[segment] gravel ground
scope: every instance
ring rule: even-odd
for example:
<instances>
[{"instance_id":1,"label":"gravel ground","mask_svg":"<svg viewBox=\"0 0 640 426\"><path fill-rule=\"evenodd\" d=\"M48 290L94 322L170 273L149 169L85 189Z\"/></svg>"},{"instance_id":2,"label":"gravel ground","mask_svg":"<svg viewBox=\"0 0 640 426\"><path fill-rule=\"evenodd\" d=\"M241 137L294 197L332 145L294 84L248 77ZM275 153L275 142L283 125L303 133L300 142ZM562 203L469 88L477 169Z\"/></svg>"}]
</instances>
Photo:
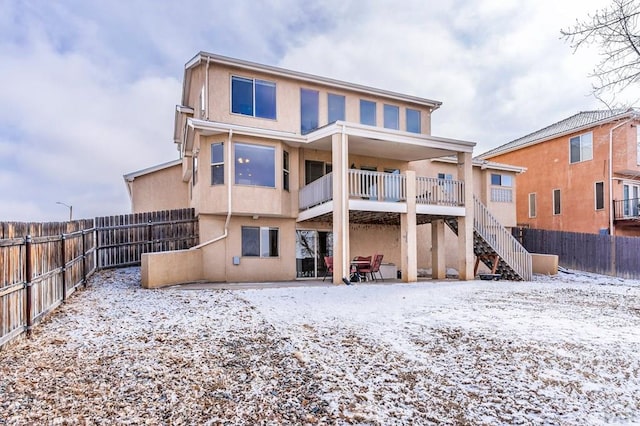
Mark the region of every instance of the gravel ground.
<instances>
[{"instance_id":1,"label":"gravel ground","mask_svg":"<svg viewBox=\"0 0 640 426\"><path fill-rule=\"evenodd\" d=\"M222 290L141 290L138 268L101 271L92 277L90 287L75 294L27 338L0 352L0 424L534 424L575 424L628 423L640 421L640 287L634 282L581 276L581 280L541 279L532 283L454 283L405 285L371 285L234 291Z\"/></svg>"}]
</instances>

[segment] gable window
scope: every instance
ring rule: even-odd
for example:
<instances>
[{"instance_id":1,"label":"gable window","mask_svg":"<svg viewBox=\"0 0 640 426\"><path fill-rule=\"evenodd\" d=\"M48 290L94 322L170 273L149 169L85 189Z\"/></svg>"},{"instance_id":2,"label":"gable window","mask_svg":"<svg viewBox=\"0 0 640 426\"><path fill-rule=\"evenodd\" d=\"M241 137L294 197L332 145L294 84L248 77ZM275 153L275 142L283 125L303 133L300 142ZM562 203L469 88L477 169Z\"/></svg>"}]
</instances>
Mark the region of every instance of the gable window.
<instances>
[{"instance_id":1,"label":"gable window","mask_svg":"<svg viewBox=\"0 0 640 426\"><path fill-rule=\"evenodd\" d=\"M220 185L224 184L224 143L215 143L211 145L211 185Z\"/></svg>"},{"instance_id":2,"label":"gable window","mask_svg":"<svg viewBox=\"0 0 640 426\"><path fill-rule=\"evenodd\" d=\"M340 120L345 121L345 96L328 93L328 122L332 123Z\"/></svg>"},{"instance_id":3,"label":"gable window","mask_svg":"<svg viewBox=\"0 0 640 426\"><path fill-rule=\"evenodd\" d=\"M604 209L604 182L596 182L595 185L595 195L594 193L595 199L595 208L596 210L600 210Z\"/></svg>"},{"instance_id":4,"label":"gable window","mask_svg":"<svg viewBox=\"0 0 640 426\"><path fill-rule=\"evenodd\" d=\"M491 174L491 201L496 202L500 202L513 203L513 192L511 188L513 185L513 181L512 176L508 175L496 174Z\"/></svg>"},{"instance_id":5,"label":"gable window","mask_svg":"<svg viewBox=\"0 0 640 426\"><path fill-rule=\"evenodd\" d=\"M231 109L232 113L270 119L276 119L276 83L267 81L233 76L231 78Z\"/></svg>"},{"instance_id":6,"label":"gable window","mask_svg":"<svg viewBox=\"0 0 640 426\"><path fill-rule=\"evenodd\" d=\"M321 161L307 160L305 162L305 185L306 185L322 177L323 176L332 172L332 163L325 163Z\"/></svg>"},{"instance_id":7,"label":"gable window","mask_svg":"<svg viewBox=\"0 0 640 426\"><path fill-rule=\"evenodd\" d=\"M287 151L283 151L283 189L289 191L289 159L289 154Z\"/></svg>"},{"instance_id":8,"label":"gable window","mask_svg":"<svg viewBox=\"0 0 640 426\"><path fill-rule=\"evenodd\" d=\"M384 115L384 128L399 130L399 107L397 106L389 105L385 104L383 109Z\"/></svg>"},{"instance_id":9,"label":"gable window","mask_svg":"<svg viewBox=\"0 0 640 426\"><path fill-rule=\"evenodd\" d=\"M301 113L301 133L306 134L318 128L319 104L319 92L317 91L302 88L300 92L301 105L300 109Z\"/></svg>"},{"instance_id":10,"label":"gable window","mask_svg":"<svg viewBox=\"0 0 640 426\"><path fill-rule=\"evenodd\" d=\"M558 216L561 212L561 194L560 189L554 189L553 192L553 214Z\"/></svg>"},{"instance_id":11,"label":"gable window","mask_svg":"<svg viewBox=\"0 0 640 426\"><path fill-rule=\"evenodd\" d=\"M367 125L376 126L376 103L372 101L362 100L361 98L360 103L360 123Z\"/></svg>"},{"instance_id":12,"label":"gable window","mask_svg":"<svg viewBox=\"0 0 640 426\"><path fill-rule=\"evenodd\" d=\"M259 227L247 227L243 226L241 230L242 246L242 256L251 257L260 257L264 258L271 257L279 257L279 228Z\"/></svg>"},{"instance_id":13,"label":"gable window","mask_svg":"<svg viewBox=\"0 0 640 426\"><path fill-rule=\"evenodd\" d=\"M406 132L421 133L421 111L407 108L406 111Z\"/></svg>"},{"instance_id":14,"label":"gable window","mask_svg":"<svg viewBox=\"0 0 640 426\"><path fill-rule=\"evenodd\" d=\"M592 133L590 132L574 137L570 138L570 163L575 163L590 160L593 158L593 152Z\"/></svg>"},{"instance_id":15,"label":"gable window","mask_svg":"<svg viewBox=\"0 0 640 426\"><path fill-rule=\"evenodd\" d=\"M529 197L529 218L535 218L536 216L536 212L537 208L536 203L536 193L530 193L528 199Z\"/></svg>"},{"instance_id":16,"label":"gable window","mask_svg":"<svg viewBox=\"0 0 640 426\"><path fill-rule=\"evenodd\" d=\"M240 143L235 143L235 184L269 187L275 187L275 147L255 145Z\"/></svg>"}]
</instances>

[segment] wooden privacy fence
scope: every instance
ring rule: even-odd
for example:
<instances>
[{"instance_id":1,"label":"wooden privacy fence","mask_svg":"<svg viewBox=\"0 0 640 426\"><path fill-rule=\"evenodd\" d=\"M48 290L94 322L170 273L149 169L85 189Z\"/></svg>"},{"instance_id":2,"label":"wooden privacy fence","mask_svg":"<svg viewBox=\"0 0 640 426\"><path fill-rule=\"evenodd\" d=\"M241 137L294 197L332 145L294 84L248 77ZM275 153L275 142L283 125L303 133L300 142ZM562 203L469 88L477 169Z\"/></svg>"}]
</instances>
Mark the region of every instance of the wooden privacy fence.
<instances>
[{"instance_id":1,"label":"wooden privacy fence","mask_svg":"<svg viewBox=\"0 0 640 426\"><path fill-rule=\"evenodd\" d=\"M577 233L524 228L513 228L514 235L521 240L523 246L531 253L553 254L558 255L559 263L563 266L568 268L632 279L640 279L640 237L625 237L605 235Z\"/></svg>"},{"instance_id":2,"label":"wooden privacy fence","mask_svg":"<svg viewBox=\"0 0 640 426\"><path fill-rule=\"evenodd\" d=\"M140 264L141 254L146 253L187 249L198 244L198 222L193 209L179 209L117 216L103 217L95 219L97 239L98 263L98 268L120 267Z\"/></svg>"},{"instance_id":3,"label":"wooden privacy fence","mask_svg":"<svg viewBox=\"0 0 640 426\"><path fill-rule=\"evenodd\" d=\"M198 245L198 222L192 209L175 210L98 218L59 223L20 223L10 222L0 223L0 348L19 335L29 330L57 307L80 286L86 286L88 277L98 269L139 264L142 253L182 249Z\"/></svg>"}]
</instances>

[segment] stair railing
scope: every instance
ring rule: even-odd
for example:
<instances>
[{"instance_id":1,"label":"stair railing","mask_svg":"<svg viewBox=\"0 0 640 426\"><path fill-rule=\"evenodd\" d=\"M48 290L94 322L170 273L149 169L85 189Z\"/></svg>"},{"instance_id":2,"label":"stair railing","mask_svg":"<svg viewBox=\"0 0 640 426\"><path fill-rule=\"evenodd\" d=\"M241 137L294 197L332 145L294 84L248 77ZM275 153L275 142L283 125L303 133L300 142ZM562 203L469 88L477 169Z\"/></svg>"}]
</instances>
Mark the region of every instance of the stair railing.
<instances>
[{"instance_id":1,"label":"stair railing","mask_svg":"<svg viewBox=\"0 0 640 426\"><path fill-rule=\"evenodd\" d=\"M531 256L510 232L492 215L484 204L474 196L474 229L493 249L523 280L530 281L532 277L532 263Z\"/></svg>"}]
</instances>

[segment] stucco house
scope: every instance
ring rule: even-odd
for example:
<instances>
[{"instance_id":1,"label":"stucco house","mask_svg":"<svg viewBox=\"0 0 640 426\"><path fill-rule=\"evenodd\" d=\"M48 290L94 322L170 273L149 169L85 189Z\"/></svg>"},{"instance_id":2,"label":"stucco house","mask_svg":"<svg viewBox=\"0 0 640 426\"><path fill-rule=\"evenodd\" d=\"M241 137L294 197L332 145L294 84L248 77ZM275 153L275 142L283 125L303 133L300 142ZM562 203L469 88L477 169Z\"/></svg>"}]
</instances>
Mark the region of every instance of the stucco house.
<instances>
[{"instance_id":1,"label":"stucco house","mask_svg":"<svg viewBox=\"0 0 640 426\"><path fill-rule=\"evenodd\" d=\"M477 158L525 167L528 171L517 178L520 196L517 202L517 220L520 225L540 229L587 233L596 233L627 236L640 236L640 219L639 215L640 191L640 117L638 109L623 109L580 112L570 117L484 153Z\"/></svg>"},{"instance_id":2,"label":"stucco house","mask_svg":"<svg viewBox=\"0 0 640 426\"><path fill-rule=\"evenodd\" d=\"M200 245L189 251L145 254L142 263L143 285L152 287L178 282L201 280L234 282L291 280L323 277L326 272L324 256L333 257L333 282L340 284L350 273L353 256L383 253L384 261L395 264L405 282L416 282L418 268L431 268L433 278L444 278L447 265L456 268L461 279L473 279L476 253L488 265L487 254L497 253L500 273L511 278L528 279L531 273L531 259L503 226L515 226L515 177L523 168L472 159L473 142L431 136L431 114L440 107L442 102L202 52L186 63L181 104L176 107L174 141L179 152L179 160L125 175L134 212L179 207L194 207L199 218Z\"/></svg>"}]
</instances>

